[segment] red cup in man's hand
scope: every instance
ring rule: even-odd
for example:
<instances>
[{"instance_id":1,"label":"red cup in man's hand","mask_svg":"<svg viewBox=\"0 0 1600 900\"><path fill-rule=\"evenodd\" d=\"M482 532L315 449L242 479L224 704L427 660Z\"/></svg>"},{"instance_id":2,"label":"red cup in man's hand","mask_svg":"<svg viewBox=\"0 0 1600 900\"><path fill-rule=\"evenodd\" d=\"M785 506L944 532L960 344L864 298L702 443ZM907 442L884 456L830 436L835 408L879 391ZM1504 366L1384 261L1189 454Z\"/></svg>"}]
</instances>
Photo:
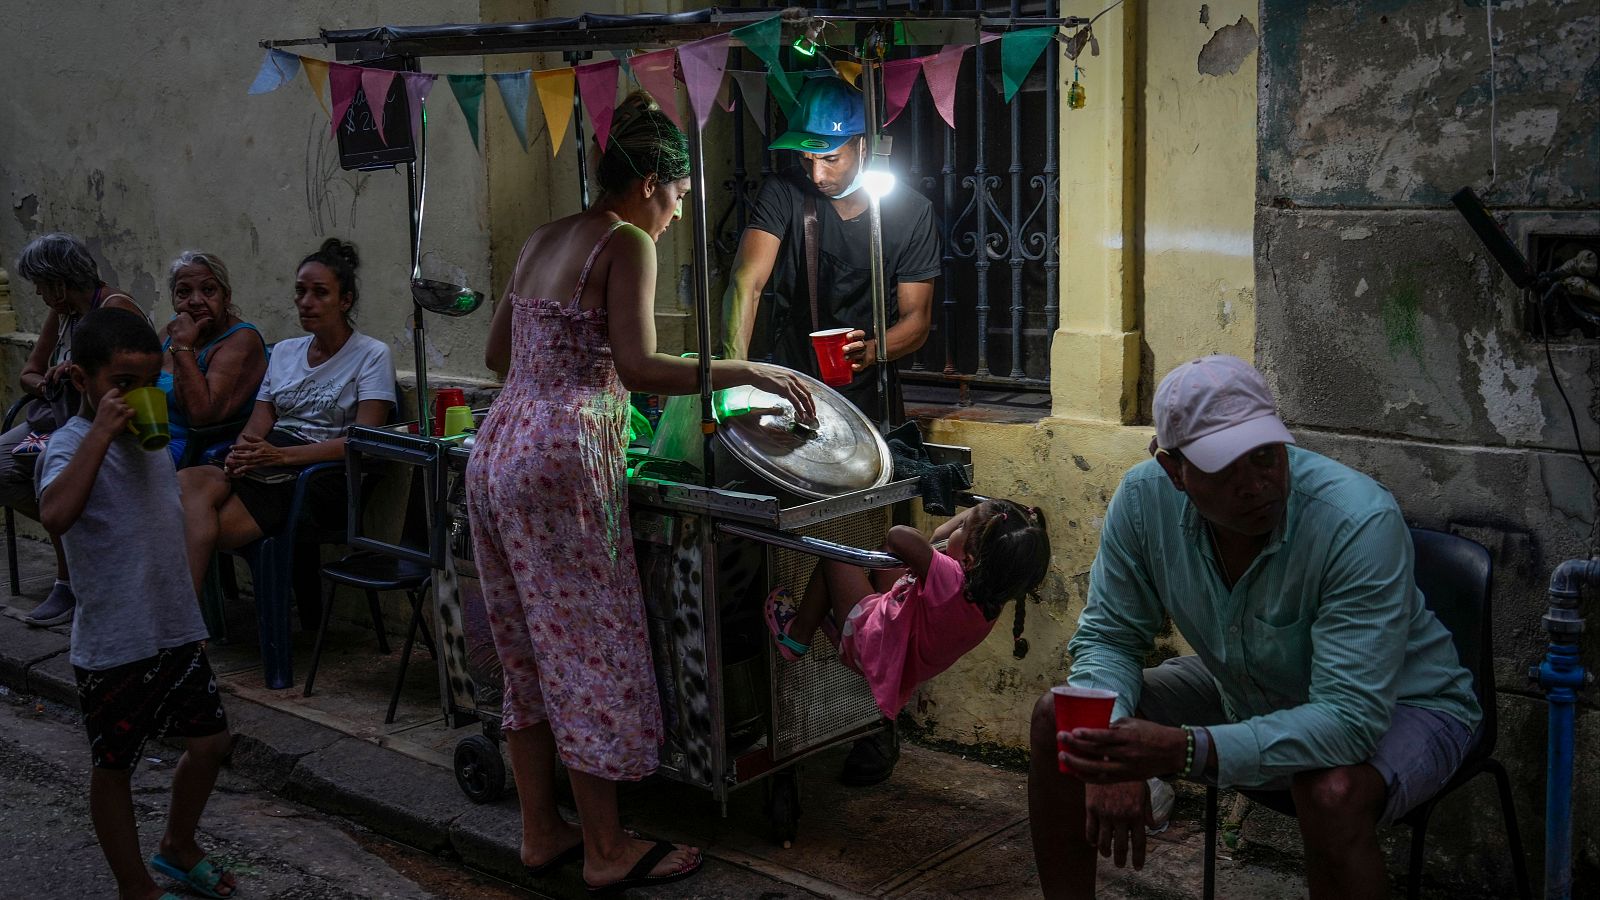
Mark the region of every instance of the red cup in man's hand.
<instances>
[{"instance_id":1,"label":"red cup in man's hand","mask_svg":"<svg viewBox=\"0 0 1600 900\"><path fill-rule=\"evenodd\" d=\"M1113 707L1118 694L1113 691L1060 685L1052 688L1055 711L1057 732L1068 732L1080 728L1104 729L1109 727ZM1065 774L1076 775L1066 762L1058 758L1060 771ZM1064 751L1068 749L1058 740L1058 751Z\"/></svg>"},{"instance_id":2,"label":"red cup in man's hand","mask_svg":"<svg viewBox=\"0 0 1600 900\"><path fill-rule=\"evenodd\" d=\"M849 341L850 328L838 328L814 332L809 335L817 358L821 380L830 387L839 387L849 385L854 378L851 364L844 354L844 348Z\"/></svg>"}]
</instances>

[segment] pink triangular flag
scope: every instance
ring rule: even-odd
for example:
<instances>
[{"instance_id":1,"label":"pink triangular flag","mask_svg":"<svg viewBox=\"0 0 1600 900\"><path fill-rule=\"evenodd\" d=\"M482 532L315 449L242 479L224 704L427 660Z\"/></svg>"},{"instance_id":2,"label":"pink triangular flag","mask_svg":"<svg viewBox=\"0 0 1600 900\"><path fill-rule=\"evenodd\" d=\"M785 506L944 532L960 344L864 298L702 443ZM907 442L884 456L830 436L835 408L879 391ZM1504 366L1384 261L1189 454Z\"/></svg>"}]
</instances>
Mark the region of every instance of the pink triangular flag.
<instances>
[{"instance_id":1,"label":"pink triangular flag","mask_svg":"<svg viewBox=\"0 0 1600 900\"><path fill-rule=\"evenodd\" d=\"M354 98L354 94L361 80L362 68L343 64L333 63L329 65L329 78L333 105L330 117L330 133L334 132L345 116Z\"/></svg>"},{"instance_id":2,"label":"pink triangular flag","mask_svg":"<svg viewBox=\"0 0 1600 900\"><path fill-rule=\"evenodd\" d=\"M428 73L398 73L404 80L407 95L413 146L417 146L419 140L423 106L433 86L436 76Z\"/></svg>"},{"instance_id":3,"label":"pink triangular flag","mask_svg":"<svg viewBox=\"0 0 1600 900\"><path fill-rule=\"evenodd\" d=\"M581 100L590 120L599 149L603 153L606 148L616 103L617 85L620 72L620 61L614 58L575 67L575 75Z\"/></svg>"},{"instance_id":4,"label":"pink triangular flag","mask_svg":"<svg viewBox=\"0 0 1600 900\"><path fill-rule=\"evenodd\" d=\"M637 81L660 105L669 118L682 130L683 124L677 107L675 85L676 51L671 48L630 56L629 63Z\"/></svg>"},{"instance_id":5,"label":"pink triangular flag","mask_svg":"<svg viewBox=\"0 0 1600 900\"><path fill-rule=\"evenodd\" d=\"M965 52L972 45L950 45L931 56L921 58L923 73L937 109L949 127L955 128L955 100L957 80Z\"/></svg>"},{"instance_id":6,"label":"pink triangular flag","mask_svg":"<svg viewBox=\"0 0 1600 900\"><path fill-rule=\"evenodd\" d=\"M396 73L391 70L361 68L361 85L374 121L376 129L381 141L386 145L387 141L384 133L385 125L385 108L391 85Z\"/></svg>"},{"instance_id":7,"label":"pink triangular flag","mask_svg":"<svg viewBox=\"0 0 1600 900\"><path fill-rule=\"evenodd\" d=\"M924 58L889 61L883 64L882 69L885 103L885 125L891 124L907 105L910 93L922 69Z\"/></svg>"},{"instance_id":8,"label":"pink triangular flag","mask_svg":"<svg viewBox=\"0 0 1600 900\"><path fill-rule=\"evenodd\" d=\"M691 106L695 115L698 127L703 129L711 111L722 82L727 60L728 34L725 33L682 45L678 48L678 57L682 68Z\"/></svg>"}]
</instances>

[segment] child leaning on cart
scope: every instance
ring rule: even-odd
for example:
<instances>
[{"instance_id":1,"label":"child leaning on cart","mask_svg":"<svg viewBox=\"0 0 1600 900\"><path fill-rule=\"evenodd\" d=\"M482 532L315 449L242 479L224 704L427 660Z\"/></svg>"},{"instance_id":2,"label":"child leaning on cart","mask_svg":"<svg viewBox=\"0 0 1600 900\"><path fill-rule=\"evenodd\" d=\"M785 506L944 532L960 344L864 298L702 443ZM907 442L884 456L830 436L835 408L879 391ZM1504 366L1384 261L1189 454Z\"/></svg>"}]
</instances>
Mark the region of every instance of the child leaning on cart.
<instances>
[{"instance_id":1,"label":"child leaning on cart","mask_svg":"<svg viewBox=\"0 0 1600 900\"><path fill-rule=\"evenodd\" d=\"M73 382L83 397L78 413L55 432L37 469L42 524L63 544L77 594L70 650L91 751L90 808L95 833L124 900L173 897L156 886L142 860L129 780L147 739L171 734L187 738L186 749L175 770L168 823L151 865L200 896L229 897L237 890L233 876L212 863L196 843L196 827L232 739L203 645L206 635L181 541L184 525L173 461L166 451L146 452L127 429L134 410L121 399L128 391L156 384L162 361L161 343L142 315L107 307L88 312L74 334Z\"/></svg>"},{"instance_id":2,"label":"child leaning on cart","mask_svg":"<svg viewBox=\"0 0 1600 900\"><path fill-rule=\"evenodd\" d=\"M1002 499L985 501L956 515L936 529L931 542L913 527L891 527L884 548L907 564L904 568L870 571L836 561L820 560L798 608L786 588L778 588L766 600L766 619L781 655L792 661L807 652L816 629L821 626L837 648L841 663L865 676L882 715L893 719L918 686L946 669L986 638L1007 601L1015 600L1013 636L1018 659L1028 648L1022 637L1026 597L1042 582L1050 562L1050 545L1042 511ZM945 540L942 552L933 544Z\"/></svg>"}]
</instances>

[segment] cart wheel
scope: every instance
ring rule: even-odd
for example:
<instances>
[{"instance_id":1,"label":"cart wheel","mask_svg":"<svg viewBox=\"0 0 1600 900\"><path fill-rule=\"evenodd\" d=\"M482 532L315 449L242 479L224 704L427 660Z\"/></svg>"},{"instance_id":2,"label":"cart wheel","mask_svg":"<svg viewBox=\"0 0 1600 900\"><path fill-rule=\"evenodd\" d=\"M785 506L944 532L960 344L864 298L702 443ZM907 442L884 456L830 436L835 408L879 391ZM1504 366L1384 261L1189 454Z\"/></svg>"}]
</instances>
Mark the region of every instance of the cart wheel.
<instances>
[{"instance_id":1,"label":"cart wheel","mask_svg":"<svg viewBox=\"0 0 1600 900\"><path fill-rule=\"evenodd\" d=\"M454 754L454 768L458 785L468 799L475 803L488 803L500 798L505 786L505 766L496 743L481 735L472 735L458 742Z\"/></svg>"},{"instance_id":2,"label":"cart wheel","mask_svg":"<svg viewBox=\"0 0 1600 900\"><path fill-rule=\"evenodd\" d=\"M796 773L792 770L777 772L769 778L767 788L767 814L772 828L774 840L780 843L785 849L790 848L797 837L799 817L801 813L799 783Z\"/></svg>"}]
</instances>

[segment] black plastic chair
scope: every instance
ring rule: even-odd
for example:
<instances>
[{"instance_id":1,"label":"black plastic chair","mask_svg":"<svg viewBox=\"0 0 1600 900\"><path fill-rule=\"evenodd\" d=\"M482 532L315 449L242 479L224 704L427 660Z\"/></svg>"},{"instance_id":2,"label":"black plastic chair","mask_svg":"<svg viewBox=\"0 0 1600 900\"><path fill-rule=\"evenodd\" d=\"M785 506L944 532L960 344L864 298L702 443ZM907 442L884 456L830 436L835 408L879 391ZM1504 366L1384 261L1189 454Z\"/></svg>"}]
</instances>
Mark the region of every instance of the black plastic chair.
<instances>
[{"instance_id":1,"label":"black plastic chair","mask_svg":"<svg viewBox=\"0 0 1600 900\"><path fill-rule=\"evenodd\" d=\"M189 428L183 452L176 464L178 470L207 462L220 449L225 455L227 448L234 443L249 420L245 417L206 426L193 426Z\"/></svg>"},{"instance_id":2,"label":"black plastic chair","mask_svg":"<svg viewBox=\"0 0 1600 900\"><path fill-rule=\"evenodd\" d=\"M321 567L322 575L330 584L304 689L304 696L311 696L331 617L335 597L340 584L365 590L374 627L377 631L380 652L387 654L389 650L384 632L378 591L404 591L411 605L412 613L401 655L398 675L385 719L385 724L393 723L419 626L425 645L437 658L437 651L423 612L432 573L426 565L371 551L358 551Z\"/></svg>"},{"instance_id":3,"label":"black plastic chair","mask_svg":"<svg viewBox=\"0 0 1600 900\"><path fill-rule=\"evenodd\" d=\"M4 516L8 570L10 581L10 594L14 597L20 595L18 553L16 533L15 512L11 506L4 506ZM16 419L32 398L25 394L20 397L7 409L0 429L0 433L8 432L14 427Z\"/></svg>"},{"instance_id":4,"label":"black plastic chair","mask_svg":"<svg viewBox=\"0 0 1600 900\"><path fill-rule=\"evenodd\" d=\"M1497 739L1497 714L1493 664L1491 602L1492 562L1488 551L1478 543L1462 537L1428 529L1411 528L1415 551L1415 578L1427 604L1450 633L1462 664L1471 673L1474 692L1484 713L1479 741L1468 753L1447 785L1395 823L1411 827L1407 897L1416 900L1420 895L1426 833L1433 810L1443 798L1481 774L1488 773L1496 780L1519 897L1531 900L1532 894L1507 771L1493 755ZM1206 803L1204 884L1203 896L1208 900L1214 897L1218 790L1208 786ZM1290 791L1244 791L1245 796L1285 815L1295 816L1295 808Z\"/></svg>"}]
</instances>

